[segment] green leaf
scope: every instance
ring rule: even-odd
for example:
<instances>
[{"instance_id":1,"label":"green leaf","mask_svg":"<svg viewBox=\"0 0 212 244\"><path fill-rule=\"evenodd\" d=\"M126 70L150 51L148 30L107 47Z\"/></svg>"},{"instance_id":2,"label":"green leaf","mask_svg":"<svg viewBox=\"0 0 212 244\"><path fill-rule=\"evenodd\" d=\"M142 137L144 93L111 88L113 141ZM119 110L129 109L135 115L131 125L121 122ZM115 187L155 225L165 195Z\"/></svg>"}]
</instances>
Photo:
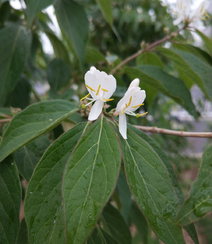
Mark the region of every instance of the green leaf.
<instances>
[{"instance_id":1,"label":"green leaf","mask_svg":"<svg viewBox=\"0 0 212 244\"><path fill-rule=\"evenodd\" d=\"M113 22L113 18L111 5L111 1L109 0L96 0L97 4L98 4L105 19L109 24L112 28Z\"/></svg>"},{"instance_id":2,"label":"green leaf","mask_svg":"<svg viewBox=\"0 0 212 244\"><path fill-rule=\"evenodd\" d=\"M19 231L18 238L16 244L29 244L28 239L28 232L26 223L25 219L22 219Z\"/></svg>"},{"instance_id":3,"label":"green leaf","mask_svg":"<svg viewBox=\"0 0 212 244\"><path fill-rule=\"evenodd\" d=\"M24 110L17 114L12 120L3 135L0 147L0 162L6 157L10 154L18 149L47 131L51 130L51 129L59 124L63 120L71 115L77 111L75 104L64 100L50 100L52 101L47 101L34 104L28 107Z\"/></svg>"},{"instance_id":4,"label":"green leaf","mask_svg":"<svg viewBox=\"0 0 212 244\"><path fill-rule=\"evenodd\" d=\"M137 57L136 62L137 65L153 65L158 67L162 69L163 69L163 64L159 57L154 53L152 52L146 52L142 54Z\"/></svg>"},{"instance_id":5,"label":"green leaf","mask_svg":"<svg viewBox=\"0 0 212 244\"><path fill-rule=\"evenodd\" d=\"M157 48L157 50L167 57L173 60L177 67L183 71L188 76L193 80L193 82L197 84L202 90L209 99L212 99L212 90L211 81L212 67L203 61L198 57L190 53L175 49L169 49L163 48L159 47L161 48Z\"/></svg>"},{"instance_id":6,"label":"green leaf","mask_svg":"<svg viewBox=\"0 0 212 244\"><path fill-rule=\"evenodd\" d=\"M185 225L194 221L196 221L205 215L210 212L212 212L212 145L211 145L203 152L202 162L198 176L196 180L191 189L190 195L181 208L178 214L177 219L178 224L183 225Z\"/></svg>"},{"instance_id":7,"label":"green leaf","mask_svg":"<svg viewBox=\"0 0 212 244\"><path fill-rule=\"evenodd\" d=\"M114 132L104 117L100 117L95 123L82 137L69 160L67 163L64 174L63 185L63 196L66 220L67 243L72 243L79 244L83 243L90 234L95 225L104 206L110 197L115 187L120 164L120 154L118 141Z\"/></svg>"},{"instance_id":8,"label":"green leaf","mask_svg":"<svg viewBox=\"0 0 212 244\"><path fill-rule=\"evenodd\" d=\"M21 201L21 187L20 185L18 171L12 157L7 157L0 165L0 190L1 188L0 195L0 244L15 244L19 230L19 213Z\"/></svg>"},{"instance_id":9,"label":"green leaf","mask_svg":"<svg viewBox=\"0 0 212 244\"><path fill-rule=\"evenodd\" d=\"M112 236L99 227L97 225L97 228L95 228L92 234L89 239L84 243L86 244L119 244Z\"/></svg>"},{"instance_id":10,"label":"green leaf","mask_svg":"<svg viewBox=\"0 0 212 244\"><path fill-rule=\"evenodd\" d=\"M53 4L54 0L35 0L37 1L31 0L27 0L28 19L28 26L30 25L33 20L39 12L47 7L52 4Z\"/></svg>"},{"instance_id":11,"label":"green leaf","mask_svg":"<svg viewBox=\"0 0 212 244\"><path fill-rule=\"evenodd\" d=\"M172 185L169 174L164 164L155 151L147 142L128 129L128 140L121 139L125 168L129 185L137 203L148 220L151 227L158 237L165 243L177 243L181 244L185 243L182 234L181 228L175 224L175 220L179 204Z\"/></svg>"},{"instance_id":12,"label":"green leaf","mask_svg":"<svg viewBox=\"0 0 212 244\"><path fill-rule=\"evenodd\" d=\"M128 227L125 222L123 217L122 216L119 211L110 204L107 204L102 213L102 216L104 220L104 224L106 224L107 230L108 233L120 244L131 244L132 241L131 234Z\"/></svg>"},{"instance_id":13,"label":"green leaf","mask_svg":"<svg viewBox=\"0 0 212 244\"><path fill-rule=\"evenodd\" d=\"M64 211L62 204L62 195L61 191L63 174L66 163L85 128L86 124L79 124L68 131L56 140L47 150L37 166L27 189L25 204L25 214L26 220L29 230L29 239L30 243L40 243L45 244L50 243L54 244L65 243Z\"/></svg>"},{"instance_id":14,"label":"green leaf","mask_svg":"<svg viewBox=\"0 0 212 244\"><path fill-rule=\"evenodd\" d=\"M73 45L76 53L82 65L84 58L85 52L87 40L88 40L89 28L89 23L85 12L83 7L77 3L73 1L65 0L56 0L55 4L54 4L59 23L62 29L69 38Z\"/></svg>"},{"instance_id":15,"label":"green leaf","mask_svg":"<svg viewBox=\"0 0 212 244\"><path fill-rule=\"evenodd\" d=\"M25 27L16 25L11 25L0 30L0 63L1 67L0 72L0 106L4 105L8 95L11 93L18 81L24 68L25 63L27 59L29 53L31 40L31 32L27 31Z\"/></svg>"},{"instance_id":16,"label":"green leaf","mask_svg":"<svg viewBox=\"0 0 212 244\"><path fill-rule=\"evenodd\" d=\"M154 140L141 131L135 128L134 126L128 125L128 128L136 133L141 139L145 141L151 146L165 166L169 174L169 176L171 180L173 188L174 188L175 194L177 196L180 206L184 203L184 197L178 181L172 166L168 159L166 155L160 148ZM193 224L191 224L183 227L188 233L194 242L195 244L199 244L198 238L197 235L195 228Z\"/></svg>"},{"instance_id":17,"label":"green leaf","mask_svg":"<svg viewBox=\"0 0 212 244\"><path fill-rule=\"evenodd\" d=\"M131 77L136 78L136 77L140 78L141 81L144 82L155 89L156 89L162 92L171 98L186 109L190 114L196 118L200 115L199 114L196 110L191 98L191 95L189 91L185 85L181 80L170 75L161 70L160 68L152 66L142 65L143 66L138 66L135 68L125 68L125 73L126 73Z\"/></svg>"},{"instance_id":18,"label":"green leaf","mask_svg":"<svg viewBox=\"0 0 212 244\"><path fill-rule=\"evenodd\" d=\"M49 64L47 68L47 79L51 87L54 91L58 91L68 83L70 79L71 75L69 66L62 60L61 59L55 58Z\"/></svg>"},{"instance_id":19,"label":"green leaf","mask_svg":"<svg viewBox=\"0 0 212 244\"><path fill-rule=\"evenodd\" d=\"M86 48L85 58L85 62L90 64L91 63L95 64L99 62L102 62L107 63L107 61L102 53L99 52L96 48L92 47L87 46L89 47Z\"/></svg>"},{"instance_id":20,"label":"green leaf","mask_svg":"<svg viewBox=\"0 0 212 244\"><path fill-rule=\"evenodd\" d=\"M210 53L211 57L212 55L212 39L211 39L198 30L197 29L195 30L197 34L201 37L206 47Z\"/></svg>"},{"instance_id":21,"label":"green leaf","mask_svg":"<svg viewBox=\"0 0 212 244\"><path fill-rule=\"evenodd\" d=\"M14 158L19 171L22 176L29 182L35 167L40 160L40 159L47 148L50 144L50 142L48 138L46 136L42 135L36 139L17 150L14 154Z\"/></svg>"}]
</instances>

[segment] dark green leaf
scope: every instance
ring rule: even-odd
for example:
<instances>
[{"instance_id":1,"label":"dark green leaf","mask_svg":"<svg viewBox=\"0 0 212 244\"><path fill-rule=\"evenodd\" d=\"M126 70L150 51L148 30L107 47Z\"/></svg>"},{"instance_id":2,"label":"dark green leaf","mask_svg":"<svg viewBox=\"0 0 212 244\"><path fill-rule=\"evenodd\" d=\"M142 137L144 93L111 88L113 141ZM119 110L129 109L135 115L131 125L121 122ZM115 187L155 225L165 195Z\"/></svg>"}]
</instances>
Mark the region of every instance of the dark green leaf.
<instances>
[{"instance_id":1,"label":"dark green leaf","mask_svg":"<svg viewBox=\"0 0 212 244\"><path fill-rule=\"evenodd\" d=\"M136 62L137 65L153 65L158 67L162 69L163 69L163 64L159 57L154 53L152 52L146 52L142 54L137 57Z\"/></svg>"},{"instance_id":2,"label":"dark green leaf","mask_svg":"<svg viewBox=\"0 0 212 244\"><path fill-rule=\"evenodd\" d=\"M0 106L4 105L8 95L12 92L20 77L27 59L30 47L31 37L31 32L27 31L25 27L16 25L12 26L6 27L0 30L0 63L1 67L0 72Z\"/></svg>"},{"instance_id":3,"label":"dark green leaf","mask_svg":"<svg viewBox=\"0 0 212 244\"><path fill-rule=\"evenodd\" d=\"M42 135L36 139L17 150L14 154L14 158L19 171L22 176L29 182L30 179L35 167L40 160L40 159L47 148L50 144L50 142L46 136Z\"/></svg>"},{"instance_id":4,"label":"dark green leaf","mask_svg":"<svg viewBox=\"0 0 212 244\"><path fill-rule=\"evenodd\" d=\"M166 95L170 97L183 107L192 115L196 118L200 115L199 114L196 110L191 98L191 95L189 91L183 82L183 81L168 74L161 70L160 68L152 66L142 65L143 66L138 66L135 68L126 68L125 71L129 76L134 78L138 77L141 81L146 83L150 86L162 92Z\"/></svg>"},{"instance_id":5,"label":"dark green leaf","mask_svg":"<svg viewBox=\"0 0 212 244\"><path fill-rule=\"evenodd\" d=\"M102 217L104 218L104 222L106 225L107 230L106 231L120 244L131 244L131 234L128 227L125 222L123 217L122 216L119 211L110 204L107 204L102 213Z\"/></svg>"},{"instance_id":6,"label":"dark green leaf","mask_svg":"<svg viewBox=\"0 0 212 244\"><path fill-rule=\"evenodd\" d=\"M49 64L47 68L47 79L50 85L53 90L58 91L68 83L71 75L69 67L63 60L56 58L49 63Z\"/></svg>"},{"instance_id":7,"label":"dark green leaf","mask_svg":"<svg viewBox=\"0 0 212 244\"><path fill-rule=\"evenodd\" d=\"M67 242L70 243L81 244L86 240L94 227L104 206L110 197L114 189L118 175L120 160L119 144L114 132L104 117L100 117L95 123L82 137L68 162L65 170L63 182L63 197L65 210L66 222Z\"/></svg>"},{"instance_id":8,"label":"dark green leaf","mask_svg":"<svg viewBox=\"0 0 212 244\"><path fill-rule=\"evenodd\" d=\"M82 65L82 63L83 63L88 36L89 30L89 23L85 12L83 7L74 1L64 0L56 0L55 5L55 9L58 19L60 26L71 41L74 47L76 53Z\"/></svg>"},{"instance_id":9,"label":"dark green leaf","mask_svg":"<svg viewBox=\"0 0 212 244\"><path fill-rule=\"evenodd\" d=\"M0 221L0 244L15 244L19 229L19 213L21 201L21 189L19 179L18 171L12 157L7 157L0 165Z\"/></svg>"},{"instance_id":10,"label":"dark green leaf","mask_svg":"<svg viewBox=\"0 0 212 244\"><path fill-rule=\"evenodd\" d=\"M206 47L210 53L211 57L212 55L212 39L211 39L198 30L197 29L195 30L197 34L201 37Z\"/></svg>"},{"instance_id":11,"label":"dark green leaf","mask_svg":"<svg viewBox=\"0 0 212 244\"><path fill-rule=\"evenodd\" d=\"M212 145L211 145L203 152L202 162L199 173L197 179L193 185L191 189L191 192L189 197L185 202L181 208L178 214L177 219L179 224L181 225L185 225L194 221L196 221L202 217L206 214L210 212L212 212Z\"/></svg>"},{"instance_id":12,"label":"dark green leaf","mask_svg":"<svg viewBox=\"0 0 212 244\"><path fill-rule=\"evenodd\" d=\"M61 243L65 243L65 236L64 215L62 203L62 196L61 192L63 172L65 167L65 165L72 152L85 128L85 124L78 124L77 126L68 131L55 141L47 150L37 166L30 182L28 186L25 203L25 212L26 220L29 230L29 239L30 243L40 243L44 244L49 243L56 244Z\"/></svg>"},{"instance_id":13,"label":"dark green leaf","mask_svg":"<svg viewBox=\"0 0 212 244\"><path fill-rule=\"evenodd\" d=\"M100 8L105 19L110 25L112 28L113 22L113 18L111 5L111 1L109 0L96 0L96 1L99 6L99 8Z\"/></svg>"},{"instance_id":14,"label":"dark green leaf","mask_svg":"<svg viewBox=\"0 0 212 244\"><path fill-rule=\"evenodd\" d=\"M27 143L31 141L47 131L51 130L51 129L57 125L63 120L71 115L78 110L74 104L64 100L50 100L52 101L47 101L34 104L28 107L24 110L17 114L12 120L3 135L0 147L0 162L7 156Z\"/></svg>"},{"instance_id":15,"label":"dark green leaf","mask_svg":"<svg viewBox=\"0 0 212 244\"><path fill-rule=\"evenodd\" d=\"M28 26L29 26L38 13L43 9L44 9L50 5L53 4L54 0L35 0L37 1L31 0L27 0L28 19Z\"/></svg>"},{"instance_id":16,"label":"dark green leaf","mask_svg":"<svg viewBox=\"0 0 212 244\"><path fill-rule=\"evenodd\" d=\"M99 227L98 227L96 228L95 228L92 234L89 239L84 243L86 244L119 244L112 236Z\"/></svg>"},{"instance_id":17,"label":"dark green leaf","mask_svg":"<svg viewBox=\"0 0 212 244\"><path fill-rule=\"evenodd\" d=\"M28 232L26 223L25 219L22 219L19 231L17 242L16 244L26 244L30 243L28 241Z\"/></svg>"},{"instance_id":18,"label":"dark green leaf","mask_svg":"<svg viewBox=\"0 0 212 244\"><path fill-rule=\"evenodd\" d=\"M162 54L173 60L177 67L187 74L187 76L191 77L191 78L195 84L196 83L202 90L206 95L208 98L212 99L212 88L211 83L212 67L203 61L198 57L190 53L175 49L157 48Z\"/></svg>"},{"instance_id":19,"label":"dark green leaf","mask_svg":"<svg viewBox=\"0 0 212 244\"><path fill-rule=\"evenodd\" d=\"M179 203L172 185L167 169L152 147L144 140L128 129L128 140L121 139L126 173L129 185L137 203L149 222L153 230L162 241L166 243L177 243L181 244L185 243L182 234L181 228L175 224L176 213L179 208Z\"/></svg>"}]
</instances>

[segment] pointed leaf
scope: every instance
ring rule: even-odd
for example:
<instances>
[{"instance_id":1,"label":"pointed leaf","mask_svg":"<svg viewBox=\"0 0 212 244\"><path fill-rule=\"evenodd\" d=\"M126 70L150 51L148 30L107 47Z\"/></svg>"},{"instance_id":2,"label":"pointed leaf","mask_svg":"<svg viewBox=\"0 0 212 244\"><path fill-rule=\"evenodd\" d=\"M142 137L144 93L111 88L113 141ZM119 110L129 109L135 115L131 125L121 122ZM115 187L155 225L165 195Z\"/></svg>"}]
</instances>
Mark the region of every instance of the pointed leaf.
<instances>
[{"instance_id":1,"label":"pointed leaf","mask_svg":"<svg viewBox=\"0 0 212 244\"><path fill-rule=\"evenodd\" d=\"M163 69L163 64L159 57L154 53L152 52L146 52L142 54L137 57L136 62L137 65L153 65L158 67L162 69Z\"/></svg>"},{"instance_id":2,"label":"pointed leaf","mask_svg":"<svg viewBox=\"0 0 212 244\"><path fill-rule=\"evenodd\" d=\"M113 130L107 122L105 118L100 117L90 129L83 135L68 162L65 170L63 182L63 197L65 209L66 222L67 242L70 243L79 244L83 243L90 234L95 225L104 206L110 197L114 189L118 175L120 160L119 143Z\"/></svg>"},{"instance_id":3,"label":"pointed leaf","mask_svg":"<svg viewBox=\"0 0 212 244\"><path fill-rule=\"evenodd\" d=\"M191 95L189 91L183 82L183 81L168 74L161 70L160 68L152 66L142 65L143 66L138 66L135 68L125 68L125 73L127 73L130 77L135 78L140 78L141 81L147 83L147 84L155 89L155 88L171 98L186 109L190 114L196 118L200 115L199 114L196 110L191 98Z\"/></svg>"},{"instance_id":4,"label":"pointed leaf","mask_svg":"<svg viewBox=\"0 0 212 244\"><path fill-rule=\"evenodd\" d=\"M68 36L72 43L76 53L82 65L84 58L86 45L88 37L89 29L89 23L85 12L83 7L74 1L64 0L56 0L55 4L54 4L59 23L61 27L67 36Z\"/></svg>"},{"instance_id":5,"label":"pointed leaf","mask_svg":"<svg viewBox=\"0 0 212 244\"><path fill-rule=\"evenodd\" d=\"M110 204L107 204L102 213L102 217L103 217L105 222L104 223L108 226L106 226L108 230L106 231L120 244L131 244L132 240L131 239L131 234L128 227L125 222L123 217L122 216L119 211Z\"/></svg>"},{"instance_id":6,"label":"pointed leaf","mask_svg":"<svg viewBox=\"0 0 212 244\"><path fill-rule=\"evenodd\" d=\"M6 100L8 95L11 93L19 79L24 68L25 63L27 59L29 53L31 40L31 32L27 31L25 27L16 25L10 25L12 26L2 28L0 31L0 63L1 67L0 72L0 106L3 106Z\"/></svg>"},{"instance_id":7,"label":"pointed leaf","mask_svg":"<svg viewBox=\"0 0 212 244\"><path fill-rule=\"evenodd\" d=\"M96 0L97 4L98 4L105 19L109 24L112 28L113 22L113 18L111 5L111 1L109 0Z\"/></svg>"},{"instance_id":8,"label":"pointed leaf","mask_svg":"<svg viewBox=\"0 0 212 244\"><path fill-rule=\"evenodd\" d=\"M202 162L199 173L197 179L193 185L191 189L191 192L189 197L185 202L181 208L178 214L177 219L179 224L181 225L185 225L194 221L196 221L202 217L206 214L210 212L212 212L212 145L211 145L203 152Z\"/></svg>"},{"instance_id":9,"label":"pointed leaf","mask_svg":"<svg viewBox=\"0 0 212 244\"><path fill-rule=\"evenodd\" d=\"M45 136L43 135L22 147L16 151L14 153L14 158L19 171L22 176L29 182L35 167L40 160L40 159L47 148L50 144L50 142L48 138Z\"/></svg>"},{"instance_id":10,"label":"pointed leaf","mask_svg":"<svg viewBox=\"0 0 212 244\"><path fill-rule=\"evenodd\" d=\"M79 124L68 131L56 140L46 151L36 168L28 187L25 202L25 216L29 231L29 239L30 243L40 243L45 244L50 243L54 244L65 243L65 235L64 216L62 202L62 195L61 191L63 172L67 161L85 128L86 124Z\"/></svg>"},{"instance_id":11,"label":"pointed leaf","mask_svg":"<svg viewBox=\"0 0 212 244\"><path fill-rule=\"evenodd\" d=\"M0 244L12 244L16 243L17 236L19 231L19 213L21 201L21 188L19 178L18 171L12 157L7 157L0 165L0 221Z\"/></svg>"},{"instance_id":12,"label":"pointed leaf","mask_svg":"<svg viewBox=\"0 0 212 244\"><path fill-rule=\"evenodd\" d=\"M185 243L183 237L180 227L175 224L175 220L178 208L179 210L178 200L176 196L166 168L162 161L152 147L144 140L128 129L128 140L121 139L126 173L130 188L140 208L148 220L153 230L162 241L166 243L177 243L181 244Z\"/></svg>"},{"instance_id":13,"label":"pointed leaf","mask_svg":"<svg viewBox=\"0 0 212 244\"><path fill-rule=\"evenodd\" d=\"M210 53L211 57L212 55L212 39L211 39L198 30L197 29L195 30L197 34L201 37L206 47Z\"/></svg>"},{"instance_id":14,"label":"pointed leaf","mask_svg":"<svg viewBox=\"0 0 212 244\"><path fill-rule=\"evenodd\" d=\"M63 120L71 115L78 110L74 104L64 100L50 100L52 101L47 101L34 104L28 107L24 110L17 114L12 120L4 133L1 141L0 150L0 162L7 156L27 143L36 138L45 132L50 130L57 125Z\"/></svg>"}]
</instances>

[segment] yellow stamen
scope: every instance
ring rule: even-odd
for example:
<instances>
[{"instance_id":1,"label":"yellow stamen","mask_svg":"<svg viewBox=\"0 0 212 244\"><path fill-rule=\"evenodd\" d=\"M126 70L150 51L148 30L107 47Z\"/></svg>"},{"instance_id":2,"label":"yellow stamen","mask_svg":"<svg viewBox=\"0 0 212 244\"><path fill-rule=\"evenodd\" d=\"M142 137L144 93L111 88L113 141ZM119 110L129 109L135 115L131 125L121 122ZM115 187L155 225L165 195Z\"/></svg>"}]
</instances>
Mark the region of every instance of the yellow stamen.
<instances>
[{"instance_id":1,"label":"yellow stamen","mask_svg":"<svg viewBox=\"0 0 212 244\"><path fill-rule=\"evenodd\" d=\"M202 13L204 9L204 5L202 5L200 12L201 13Z\"/></svg>"},{"instance_id":2,"label":"yellow stamen","mask_svg":"<svg viewBox=\"0 0 212 244\"><path fill-rule=\"evenodd\" d=\"M102 98L106 101L111 101L115 99L108 99Z\"/></svg>"},{"instance_id":3,"label":"yellow stamen","mask_svg":"<svg viewBox=\"0 0 212 244\"><path fill-rule=\"evenodd\" d=\"M103 88L102 89L103 91L107 92L109 91Z\"/></svg>"},{"instance_id":4,"label":"yellow stamen","mask_svg":"<svg viewBox=\"0 0 212 244\"><path fill-rule=\"evenodd\" d=\"M132 100L132 96L131 96L128 104L126 104L126 108L130 106Z\"/></svg>"},{"instance_id":5,"label":"yellow stamen","mask_svg":"<svg viewBox=\"0 0 212 244\"><path fill-rule=\"evenodd\" d=\"M138 118L147 114L149 112L146 112L142 114L136 114L137 119Z\"/></svg>"},{"instance_id":6,"label":"yellow stamen","mask_svg":"<svg viewBox=\"0 0 212 244\"><path fill-rule=\"evenodd\" d=\"M135 106L132 106L132 108L137 108L145 104L143 103Z\"/></svg>"},{"instance_id":7,"label":"yellow stamen","mask_svg":"<svg viewBox=\"0 0 212 244\"><path fill-rule=\"evenodd\" d=\"M200 20L206 21L206 18L205 17L201 17Z\"/></svg>"},{"instance_id":8,"label":"yellow stamen","mask_svg":"<svg viewBox=\"0 0 212 244\"><path fill-rule=\"evenodd\" d=\"M89 86L87 84L86 87L88 87L91 91L95 92L96 91Z\"/></svg>"},{"instance_id":9,"label":"yellow stamen","mask_svg":"<svg viewBox=\"0 0 212 244\"><path fill-rule=\"evenodd\" d=\"M123 108L123 110L121 114L122 116L124 114L125 108Z\"/></svg>"},{"instance_id":10,"label":"yellow stamen","mask_svg":"<svg viewBox=\"0 0 212 244\"><path fill-rule=\"evenodd\" d=\"M101 86L100 84L97 90L96 95L97 97L98 94Z\"/></svg>"},{"instance_id":11,"label":"yellow stamen","mask_svg":"<svg viewBox=\"0 0 212 244\"><path fill-rule=\"evenodd\" d=\"M80 102L85 99L91 94L89 92L86 96L80 99Z\"/></svg>"},{"instance_id":12,"label":"yellow stamen","mask_svg":"<svg viewBox=\"0 0 212 244\"><path fill-rule=\"evenodd\" d=\"M210 18L210 17L207 12L205 12L205 16L208 18Z\"/></svg>"}]
</instances>

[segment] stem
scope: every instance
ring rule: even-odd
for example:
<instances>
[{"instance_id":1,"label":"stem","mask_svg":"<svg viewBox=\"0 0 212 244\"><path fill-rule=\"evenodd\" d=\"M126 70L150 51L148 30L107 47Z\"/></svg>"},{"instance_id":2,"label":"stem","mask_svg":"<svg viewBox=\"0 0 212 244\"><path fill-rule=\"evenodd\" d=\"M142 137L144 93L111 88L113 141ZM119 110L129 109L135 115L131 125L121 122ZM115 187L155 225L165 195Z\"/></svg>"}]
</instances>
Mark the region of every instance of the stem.
<instances>
[{"instance_id":1,"label":"stem","mask_svg":"<svg viewBox=\"0 0 212 244\"><path fill-rule=\"evenodd\" d=\"M179 29L175 32L170 35L163 38L162 39L155 42L149 45L149 46L142 50L137 51L137 52L123 60L118 66L114 68L111 72L112 75L124 65L130 61L134 59L140 55L141 54L145 52L150 51L155 47L163 43L164 42L168 41L173 37L177 36L181 30L185 29L187 28L186 24L185 26Z\"/></svg>"},{"instance_id":2,"label":"stem","mask_svg":"<svg viewBox=\"0 0 212 244\"><path fill-rule=\"evenodd\" d=\"M192 132L178 131L172 130L161 128L155 127L141 126L137 126L135 125L136 128L143 131L154 133L158 133L172 135L183 137L193 137L208 138L212 138L212 133L210 132Z\"/></svg>"},{"instance_id":3,"label":"stem","mask_svg":"<svg viewBox=\"0 0 212 244\"><path fill-rule=\"evenodd\" d=\"M0 123L6 123L11 121L13 119L0 119Z\"/></svg>"}]
</instances>

